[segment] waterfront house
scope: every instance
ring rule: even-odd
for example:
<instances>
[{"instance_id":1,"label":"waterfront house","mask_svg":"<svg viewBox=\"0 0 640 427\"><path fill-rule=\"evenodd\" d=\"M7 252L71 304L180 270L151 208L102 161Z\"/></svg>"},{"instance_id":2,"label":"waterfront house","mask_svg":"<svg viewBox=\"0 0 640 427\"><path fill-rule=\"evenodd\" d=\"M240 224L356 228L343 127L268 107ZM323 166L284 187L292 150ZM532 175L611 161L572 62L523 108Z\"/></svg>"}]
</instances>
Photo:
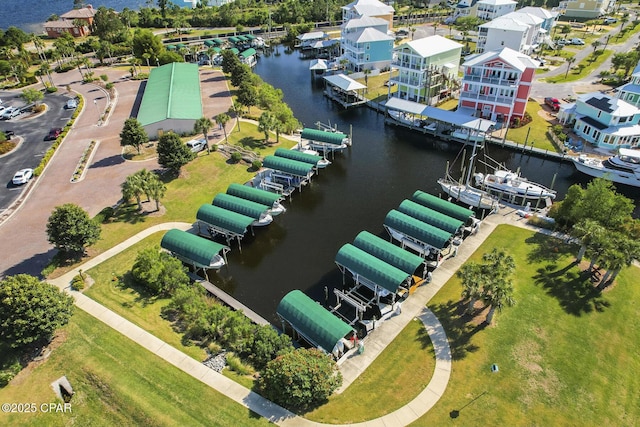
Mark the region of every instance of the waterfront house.
<instances>
[{"instance_id":1,"label":"waterfront house","mask_svg":"<svg viewBox=\"0 0 640 427\"><path fill-rule=\"evenodd\" d=\"M537 17L542 19L543 21L540 26L542 31L546 32L546 35L550 33L559 15L557 11L551 11L547 9L540 7L527 6L520 9L517 12L530 14Z\"/></svg>"},{"instance_id":2,"label":"waterfront house","mask_svg":"<svg viewBox=\"0 0 640 427\"><path fill-rule=\"evenodd\" d=\"M390 79L390 86L397 84L398 89L394 96L404 99L431 105L434 97L436 101L449 95L453 87L458 86L458 69L463 45L438 35L434 35L405 43L394 49L394 59L391 67L398 69L398 75Z\"/></svg>"},{"instance_id":3,"label":"waterfront house","mask_svg":"<svg viewBox=\"0 0 640 427\"><path fill-rule=\"evenodd\" d=\"M394 11L393 7L385 4L377 0L357 0L341 8L343 21L345 23L350 20L359 18L368 17L384 19L388 23L387 27L390 31L393 27L393 21Z\"/></svg>"},{"instance_id":4,"label":"waterfront house","mask_svg":"<svg viewBox=\"0 0 640 427\"><path fill-rule=\"evenodd\" d=\"M469 56L462 66L463 70L462 87L458 105L458 109L469 109L474 112L475 116L496 121L499 125L510 120L523 117L537 66L537 62L528 56L509 48L504 48L498 51L491 51Z\"/></svg>"},{"instance_id":5,"label":"waterfront house","mask_svg":"<svg viewBox=\"0 0 640 427\"><path fill-rule=\"evenodd\" d=\"M46 22L44 25L44 29L48 36L52 38L60 37L64 33L68 33L75 37L83 37L89 35L91 32L90 28L91 28L96 10L90 5L85 6L87 7L72 10L61 15L59 20Z\"/></svg>"},{"instance_id":6,"label":"waterfront house","mask_svg":"<svg viewBox=\"0 0 640 427\"><path fill-rule=\"evenodd\" d=\"M476 13L477 17L483 20L490 21L511 12L515 11L518 2L511 0L481 0L476 3L477 8Z\"/></svg>"},{"instance_id":7,"label":"waterfront house","mask_svg":"<svg viewBox=\"0 0 640 427\"><path fill-rule=\"evenodd\" d=\"M535 48L537 48L545 32L541 32L542 25L545 20L529 13L512 12L479 26L478 39L476 49L477 54L487 51L499 50L506 47L525 54L531 54Z\"/></svg>"},{"instance_id":8,"label":"waterfront house","mask_svg":"<svg viewBox=\"0 0 640 427\"><path fill-rule=\"evenodd\" d=\"M613 11L616 1L614 0L567 0L563 1L560 1L559 5L556 10L561 14L568 18L583 18L592 19L604 15Z\"/></svg>"},{"instance_id":9,"label":"waterfront house","mask_svg":"<svg viewBox=\"0 0 640 427\"><path fill-rule=\"evenodd\" d=\"M640 61L634 70L633 70L630 81L623 85L618 88L619 92L619 98L637 107L640 107Z\"/></svg>"},{"instance_id":10,"label":"waterfront house","mask_svg":"<svg viewBox=\"0 0 640 427\"><path fill-rule=\"evenodd\" d=\"M342 58L349 62L348 68L353 71L358 72L365 70L371 70L375 69L382 70L389 68L392 58L393 46L395 37L388 34L388 23L385 19L374 17L363 17L361 18L353 18L342 25L341 44Z\"/></svg>"},{"instance_id":11,"label":"waterfront house","mask_svg":"<svg viewBox=\"0 0 640 427\"><path fill-rule=\"evenodd\" d=\"M563 124L573 124L573 131L586 141L595 146L610 149L623 148L635 148L639 146L640 138L640 109L618 97L599 92L579 95L575 103L563 104L558 113L558 120Z\"/></svg>"}]
</instances>

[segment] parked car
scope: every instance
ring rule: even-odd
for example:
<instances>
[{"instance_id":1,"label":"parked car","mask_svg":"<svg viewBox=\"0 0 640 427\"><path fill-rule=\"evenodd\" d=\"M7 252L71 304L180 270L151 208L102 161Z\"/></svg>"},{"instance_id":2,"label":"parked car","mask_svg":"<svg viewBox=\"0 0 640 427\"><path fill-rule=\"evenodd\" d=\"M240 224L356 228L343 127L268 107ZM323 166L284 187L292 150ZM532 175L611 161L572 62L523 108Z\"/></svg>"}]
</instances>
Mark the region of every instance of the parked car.
<instances>
[{"instance_id":1,"label":"parked car","mask_svg":"<svg viewBox=\"0 0 640 427\"><path fill-rule=\"evenodd\" d=\"M62 133L62 129L60 128L52 128L49 132L45 138L45 140L54 140Z\"/></svg>"},{"instance_id":2,"label":"parked car","mask_svg":"<svg viewBox=\"0 0 640 427\"><path fill-rule=\"evenodd\" d=\"M603 24L607 25L609 24L613 24L617 23L617 19L616 18L608 17L603 20Z\"/></svg>"},{"instance_id":3,"label":"parked car","mask_svg":"<svg viewBox=\"0 0 640 427\"><path fill-rule=\"evenodd\" d=\"M387 80L386 82L385 80L384 86L389 87L391 87L396 85L396 82L394 81Z\"/></svg>"},{"instance_id":4,"label":"parked car","mask_svg":"<svg viewBox=\"0 0 640 427\"><path fill-rule=\"evenodd\" d=\"M574 45L583 45L586 43L580 38L574 38L572 39L571 40L571 44Z\"/></svg>"},{"instance_id":5,"label":"parked car","mask_svg":"<svg viewBox=\"0 0 640 427\"><path fill-rule=\"evenodd\" d=\"M567 40L563 39L558 39L556 42L558 45L563 46L567 44L568 43Z\"/></svg>"},{"instance_id":6,"label":"parked car","mask_svg":"<svg viewBox=\"0 0 640 427\"><path fill-rule=\"evenodd\" d=\"M78 105L78 103L77 99L73 98L75 99L69 99L65 105L64 109L76 109Z\"/></svg>"},{"instance_id":7,"label":"parked car","mask_svg":"<svg viewBox=\"0 0 640 427\"><path fill-rule=\"evenodd\" d=\"M2 132L7 140L11 139L14 135L15 137L15 132L12 130L3 130L5 131L0 131L1 132Z\"/></svg>"},{"instance_id":8,"label":"parked car","mask_svg":"<svg viewBox=\"0 0 640 427\"><path fill-rule=\"evenodd\" d=\"M553 111L558 111L560 107L560 103L558 99L556 98L550 97L546 97L544 100L545 104L549 106Z\"/></svg>"},{"instance_id":9,"label":"parked car","mask_svg":"<svg viewBox=\"0 0 640 427\"><path fill-rule=\"evenodd\" d=\"M206 147L206 143L205 139L195 139L188 141L186 144L188 148L189 148L191 152L197 153L205 149Z\"/></svg>"},{"instance_id":10,"label":"parked car","mask_svg":"<svg viewBox=\"0 0 640 427\"><path fill-rule=\"evenodd\" d=\"M21 112L20 108L16 107L9 107L5 109L4 110L0 116L1 119L8 120L14 118L21 114Z\"/></svg>"},{"instance_id":11,"label":"parked car","mask_svg":"<svg viewBox=\"0 0 640 427\"><path fill-rule=\"evenodd\" d=\"M33 176L33 169L29 168L25 168L20 170L15 173L11 182L15 185L19 185L26 184Z\"/></svg>"}]
</instances>

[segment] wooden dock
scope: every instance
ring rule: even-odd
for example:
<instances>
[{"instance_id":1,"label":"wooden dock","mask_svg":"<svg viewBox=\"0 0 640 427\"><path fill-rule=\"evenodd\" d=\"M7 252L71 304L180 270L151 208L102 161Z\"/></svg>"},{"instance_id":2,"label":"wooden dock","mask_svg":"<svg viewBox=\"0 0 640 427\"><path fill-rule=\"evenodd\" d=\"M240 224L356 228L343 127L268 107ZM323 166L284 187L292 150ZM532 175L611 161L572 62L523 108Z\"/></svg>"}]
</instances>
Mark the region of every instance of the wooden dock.
<instances>
[{"instance_id":1,"label":"wooden dock","mask_svg":"<svg viewBox=\"0 0 640 427\"><path fill-rule=\"evenodd\" d=\"M253 322L259 325L272 325L266 320L228 294L206 280L193 273L188 274L195 282L199 284L215 297L236 311L240 311Z\"/></svg>"}]
</instances>

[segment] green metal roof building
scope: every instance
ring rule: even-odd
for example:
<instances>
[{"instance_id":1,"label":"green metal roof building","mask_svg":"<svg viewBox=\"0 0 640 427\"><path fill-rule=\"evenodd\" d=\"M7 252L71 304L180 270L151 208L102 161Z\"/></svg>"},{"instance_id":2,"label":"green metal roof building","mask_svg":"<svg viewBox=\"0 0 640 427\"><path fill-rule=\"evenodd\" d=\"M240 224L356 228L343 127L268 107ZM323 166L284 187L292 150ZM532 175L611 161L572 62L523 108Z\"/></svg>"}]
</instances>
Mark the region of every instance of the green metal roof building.
<instances>
[{"instance_id":1,"label":"green metal roof building","mask_svg":"<svg viewBox=\"0 0 640 427\"><path fill-rule=\"evenodd\" d=\"M142 124L150 138L155 138L164 132L173 131L177 133L192 132L195 121L203 115L198 64L176 63L170 63L152 70L146 85L144 93L137 117L138 121Z\"/></svg>"},{"instance_id":2,"label":"green metal roof building","mask_svg":"<svg viewBox=\"0 0 640 427\"><path fill-rule=\"evenodd\" d=\"M226 263L226 254L230 249L229 247L203 238L178 229L170 229L163 237L160 244L162 248L170 252L179 259L193 266L197 269L218 269Z\"/></svg>"},{"instance_id":3,"label":"green metal roof building","mask_svg":"<svg viewBox=\"0 0 640 427\"><path fill-rule=\"evenodd\" d=\"M288 323L296 332L312 345L319 348L328 353L332 353L341 340L350 336L355 333L354 329L346 323L337 317L299 290L293 290L283 297L278 306L276 312L278 316L282 319L283 323Z\"/></svg>"}]
</instances>

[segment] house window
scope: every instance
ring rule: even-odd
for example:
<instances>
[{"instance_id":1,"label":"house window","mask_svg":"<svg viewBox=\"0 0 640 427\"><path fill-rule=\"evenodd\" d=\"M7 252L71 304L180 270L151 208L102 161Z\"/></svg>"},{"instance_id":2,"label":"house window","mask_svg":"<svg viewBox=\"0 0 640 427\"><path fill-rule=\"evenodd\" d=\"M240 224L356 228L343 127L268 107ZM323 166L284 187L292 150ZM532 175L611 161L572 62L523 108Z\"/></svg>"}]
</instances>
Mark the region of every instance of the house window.
<instances>
[{"instance_id":1,"label":"house window","mask_svg":"<svg viewBox=\"0 0 640 427\"><path fill-rule=\"evenodd\" d=\"M367 54L365 57L365 61L369 61L370 60L370 56Z\"/></svg>"},{"instance_id":2,"label":"house window","mask_svg":"<svg viewBox=\"0 0 640 427\"><path fill-rule=\"evenodd\" d=\"M368 42L365 46L366 50L369 50L370 49L370 45Z\"/></svg>"}]
</instances>

